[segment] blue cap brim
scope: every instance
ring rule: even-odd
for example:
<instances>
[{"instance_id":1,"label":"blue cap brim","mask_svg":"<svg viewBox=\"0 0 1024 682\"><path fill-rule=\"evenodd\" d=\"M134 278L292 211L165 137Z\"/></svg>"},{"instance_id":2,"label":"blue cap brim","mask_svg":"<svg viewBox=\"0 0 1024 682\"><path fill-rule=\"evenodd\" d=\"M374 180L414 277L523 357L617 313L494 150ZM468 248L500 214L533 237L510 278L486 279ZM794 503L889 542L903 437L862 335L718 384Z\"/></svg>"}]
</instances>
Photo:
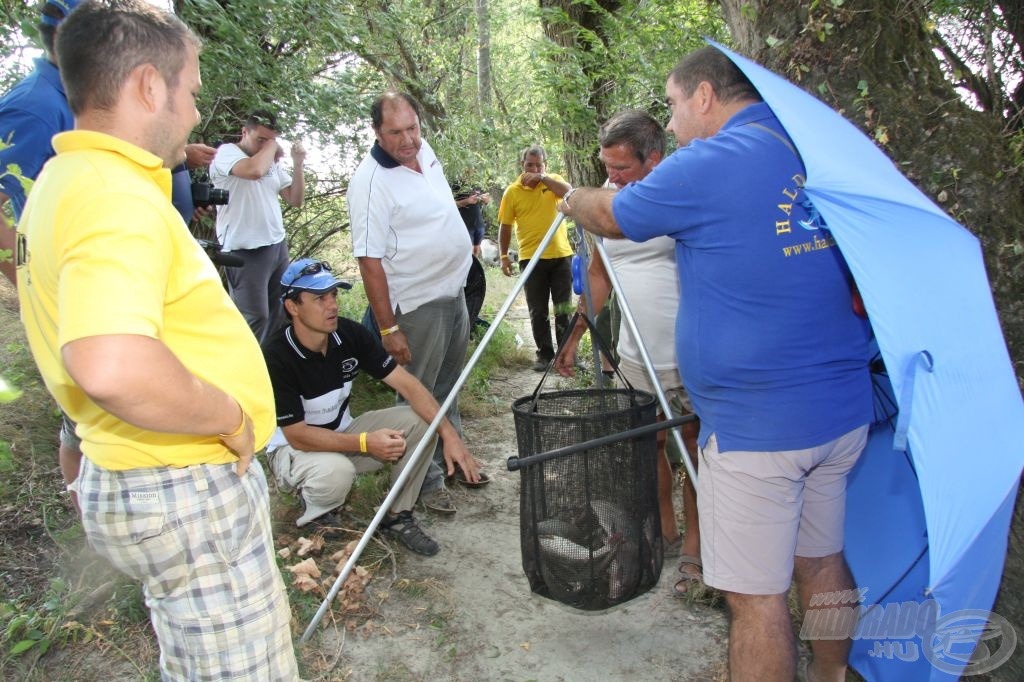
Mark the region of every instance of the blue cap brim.
<instances>
[{"instance_id":1,"label":"blue cap brim","mask_svg":"<svg viewBox=\"0 0 1024 682\"><path fill-rule=\"evenodd\" d=\"M352 284L346 281L338 279L329 271L322 270L313 274L300 277L283 288L283 293L285 297L289 296L298 291L306 291L316 294L322 294L330 291L334 289L340 289L347 290L352 288Z\"/></svg>"}]
</instances>

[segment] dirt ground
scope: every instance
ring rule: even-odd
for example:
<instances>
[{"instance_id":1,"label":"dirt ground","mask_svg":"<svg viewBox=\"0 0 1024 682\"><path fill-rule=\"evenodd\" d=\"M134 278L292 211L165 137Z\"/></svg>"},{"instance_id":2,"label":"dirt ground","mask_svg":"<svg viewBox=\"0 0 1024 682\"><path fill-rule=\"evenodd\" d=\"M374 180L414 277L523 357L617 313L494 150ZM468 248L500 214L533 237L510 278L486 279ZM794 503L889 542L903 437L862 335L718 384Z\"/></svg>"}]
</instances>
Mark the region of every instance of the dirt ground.
<instances>
[{"instance_id":1,"label":"dirt ground","mask_svg":"<svg viewBox=\"0 0 1024 682\"><path fill-rule=\"evenodd\" d=\"M442 545L442 552L426 559L398 549L396 572L382 571L368 586L369 601L377 604L377 613L354 630L330 623L303 650L303 658L317 670L317 679L370 680L723 680L726 624L723 610L671 598L675 563L667 559L658 585L644 595L606 611L585 613L532 594L522 568L519 540L519 473L506 470L506 458L518 454L511 407L496 416L464 420L466 443L495 480L479 490L453 487L459 513L448 518L428 513L417 514L427 531ZM512 399L531 393L541 375L517 366L491 379L496 402L511 406ZM526 309L512 308L512 322L520 323ZM560 380L549 378L545 388L555 388Z\"/></svg>"}]
</instances>

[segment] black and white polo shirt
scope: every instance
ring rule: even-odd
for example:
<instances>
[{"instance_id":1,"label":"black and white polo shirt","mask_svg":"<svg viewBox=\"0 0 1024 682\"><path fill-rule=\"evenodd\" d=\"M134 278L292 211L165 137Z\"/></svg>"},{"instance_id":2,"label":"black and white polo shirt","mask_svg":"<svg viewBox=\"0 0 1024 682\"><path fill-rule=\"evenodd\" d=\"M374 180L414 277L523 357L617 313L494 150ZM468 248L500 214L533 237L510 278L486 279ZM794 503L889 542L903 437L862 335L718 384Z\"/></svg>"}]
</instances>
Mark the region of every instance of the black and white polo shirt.
<instances>
[{"instance_id":1,"label":"black and white polo shirt","mask_svg":"<svg viewBox=\"0 0 1024 682\"><path fill-rule=\"evenodd\" d=\"M381 381L394 370L398 364L384 349L377 338L363 326L351 320L339 317L337 330L329 335L326 354L307 349L298 341L290 325L267 342L263 350L273 387L278 426L268 446L270 451L288 443L280 427L301 422L341 432L353 421L348 407L353 380L362 369Z\"/></svg>"}]
</instances>

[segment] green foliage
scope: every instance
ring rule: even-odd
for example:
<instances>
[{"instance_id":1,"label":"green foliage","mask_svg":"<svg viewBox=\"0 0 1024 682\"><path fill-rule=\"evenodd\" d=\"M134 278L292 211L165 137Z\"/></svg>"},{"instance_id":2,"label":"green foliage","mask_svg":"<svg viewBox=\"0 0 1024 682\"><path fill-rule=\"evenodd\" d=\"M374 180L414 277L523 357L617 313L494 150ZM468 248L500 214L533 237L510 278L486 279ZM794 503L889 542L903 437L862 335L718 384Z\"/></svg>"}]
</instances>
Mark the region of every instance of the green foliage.
<instances>
[{"instance_id":1,"label":"green foliage","mask_svg":"<svg viewBox=\"0 0 1024 682\"><path fill-rule=\"evenodd\" d=\"M31 179L27 178L22 175L20 166L16 164L8 164L4 170L0 173L0 178L11 176L15 177L21 184L26 196L31 189L33 182ZM8 389L2 375L0 375L0 403L7 402L17 397L15 389ZM12 261L13 253L10 249L0 249L0 263ZM0 140L0 151L1 151L12 145L13 132L7 140ZM5 220L9 213L7 205L3 207L5 214Z\"/></svg>"},{"instance_id":2,"label":"green foliage","mask_svg":"<svg viewBox=\"0 0 1024 682\"><path fill-rule=\"evenodd\" d=\"M560 157L585 156L595 165L597 122L617 108L636 105L664 118L663 90L666 73L682 53L701 43L704 35L723 40L727 37L716 7L703 1L631 0L612 13L590 3L587 8L601 19L595 26L574 28L574 44L557 47L543 33L540 19L552 16L526 0L489 3L489 23L494 27L488 47L495 79L492 98L478 92L476 19L471 3L363 0L350 6L326 5L309 0L277 0L271 5L251 0L184 0L181 15L207 42L202 59L204 87L199 106L205 118L195 137L212 143L237 139L243 115L258 105L279 110L286 138L303 136L309 147L327 151L335 163L307 174L307 202L301 211L285 211L292 254L312 254L348 224L343 198L349 176L371 141L367 123L370 100L388 87L409 91L423 106L425 135L444 162L449 180L461 179L486 187L496 196L488 215L494 217L501 189L518 174L517 151L536 141L548 148L550 168L579 183L579 171L559 163ZM566 129L580 131L575 138L562 135ZM673 45L673 50L651 49L652 45Z\"/></svg>"},{"instance_id":3,"label":"green foliage","mask_svg":"<svg viewBox=\"0 0 1024 682\"><path fill-rule=\"evenodd\" d=\"M1014 167L1018 169L1024 169L1024 130L1019 130L1009 138L1009 147L1011 151Z\"/></svg>"},{"instance_id":4,"label":"green foliage","mask_svg":"<svg viewBox=\"0 0 1024 682\"><path fill-rule=\"evenodd\" d=\"M38 55L40 48L36 26L39 3L33 0L7 0L0 4L0 56L4 61L4 68L0 78L0 92L5 92L32 69L29 57Z\"/></svg>"},{"instance_id":5,"label":"green foliage","mask_svg":"<svg viewBox=\"0 0 1024 682\"><path fill-rule=\"evenodd\" d=\"M627 107L641 108L660 118L667 118L663 102L665 78L677 60L685 53L704 43L704 35L723 41L726 35L718 9L709 3L665 0L644 1L629 0L621 3L580 3L560 3L540 14L550 41L544 44L541 76L550 113L546 120L558 120L562 140L571 182L575 184L599 184L605 177L596 160L597 125L617 110Z\"/></svg>"},{"instance_id":6,"label":"green foliage","mask_svg":"<svg viewBox=\"0 0 1024 682\"><path fill-rule=\"evenodd\" d=\"M0 647L6 656L17 657L31 652L41 657L54 644L63 644L76 639L77 630L64 627L68 598L71 594L70 587L63 579L56 578L51 580L43 599L37 603L31 603L27 601L0 601Z\"/></svg>"}]
</instances>

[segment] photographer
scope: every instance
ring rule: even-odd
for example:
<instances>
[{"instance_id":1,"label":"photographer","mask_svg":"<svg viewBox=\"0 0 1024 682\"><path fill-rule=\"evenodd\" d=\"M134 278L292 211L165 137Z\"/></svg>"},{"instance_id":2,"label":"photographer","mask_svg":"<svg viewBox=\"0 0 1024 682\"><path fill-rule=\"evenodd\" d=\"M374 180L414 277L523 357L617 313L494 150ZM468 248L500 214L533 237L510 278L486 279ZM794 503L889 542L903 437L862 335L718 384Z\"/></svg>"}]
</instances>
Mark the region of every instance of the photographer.
<instances>
[{"instance_id":1,"label":"photographer","mask_svg":"<svg viewBox=\"0 0 1024 682\"><path fill-rule=\"evenodd\" d=\"M172 170L172 202L187 225L193 220L209 213L212 203L204 202L201 197L194 196L194 189L191 181L190 170L209 167L216 153L216 149L201 143L187 144L185 149L186 160Z\"/></svg>"},{"instance_id":2,"label":"photographer","mask_svg":"<svg viewBox=\"0 0 1024 682\"><path fill-rule=\"evenodd\" d=\"M277 196L293 207L302 207L305 191L303 168L306 153L300 141L295 141L290 148L294 175L290 176L278 163L285 153L277 141L278 132L276 116L264 110L256 110L247 118L239 143L227 143L218 148L210 168L210 178L215 188L229 191L228 203L220 208L217 215L217 237L225 252L230 252L244 262L244 266L227 270L228 292L260 343L284 322L280 304L280 279L289 262L282 212Z\"/></svg>"}]
</instances>

